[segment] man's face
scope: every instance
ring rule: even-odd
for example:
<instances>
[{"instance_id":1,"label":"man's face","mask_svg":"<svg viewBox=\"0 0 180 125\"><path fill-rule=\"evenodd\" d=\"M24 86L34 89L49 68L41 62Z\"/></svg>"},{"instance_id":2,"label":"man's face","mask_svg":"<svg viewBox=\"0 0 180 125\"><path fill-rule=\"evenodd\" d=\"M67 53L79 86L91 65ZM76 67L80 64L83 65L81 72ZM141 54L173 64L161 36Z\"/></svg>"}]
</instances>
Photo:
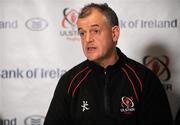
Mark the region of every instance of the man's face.
<instances>
[{"instance_id":1,"label":"man's face","mask_svg":"<svg viewBox=\"0 0 180 125\"><path fill-rule=\"evenodd\" d=\"M105 16L96 9L93 9L91 14L88 16L87 17L78 19L77 24L79 33L81 38L82 46L84 53L88 60L93 61L97 63L106 63L111 57L112 59L112 55L116 53L114 52L115 48L117 39L118 41L119 33L119 28L114 31L114 29L108 24Z\"/></svg>"}]
</instances>

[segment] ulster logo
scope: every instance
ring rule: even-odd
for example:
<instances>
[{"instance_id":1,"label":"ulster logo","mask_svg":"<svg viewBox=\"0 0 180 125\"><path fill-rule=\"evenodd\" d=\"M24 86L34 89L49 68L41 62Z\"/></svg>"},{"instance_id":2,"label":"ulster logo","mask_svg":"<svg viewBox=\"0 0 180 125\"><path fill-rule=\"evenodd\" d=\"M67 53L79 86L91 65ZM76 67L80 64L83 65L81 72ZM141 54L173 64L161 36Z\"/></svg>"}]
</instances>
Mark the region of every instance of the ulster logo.
<instances>
[{"instance_id":1,"label":"ulster logo","mask_svg":"<svg viewBox=\"0 0 180 125\"><path fill-rule=\"evenodd\" d=\"M60 25L63 29L60 30L60 36L65 37L66 37L69 42L69 40L74 41L78 41L80 40L79 35L77 29L76 23L77 23L78 16L78 12L74 9L69 8L65 8L63 11L63 17L60 23Z\"/></svg>"},{"instance_id":2,"label":"ulster logo","mask_svg":"<svg viewBox=\"0 0 180 125\"><path fill-rule=\"evenodd\" d=\"M68 8L65 8L63 12L64 17L62 21L62 24L61 24L63 28L71 28L69 27L73 28L76 27L76 23L78 18L78 12L76 10Z\"/></svg>"},{"instance_id":3,"label":"ulster logo","mask_svg":"<svg viewBox=\"0 0 180 125\"><path fill-rule=\"evenodd\" d=\"M169 65L169 58L167 56L163 55L158 57L148 56L144 57L143 62L144 65L150 69L158 76L160 80L164 81L168 81L170 79L171 75L168 67Z\"/></svg>"},{"instance_id":4,"label":"ulster logo","mask_svg":"<svg viewBox=\"0 0 180 125\"><path fill-rule=\"evenodd\" d=\"M120 112L124 113L125 114L130 114L135 111L133 99L134 98L130 97L123 96L121 99L121 107Z\"/></svg>"}]
</instances>

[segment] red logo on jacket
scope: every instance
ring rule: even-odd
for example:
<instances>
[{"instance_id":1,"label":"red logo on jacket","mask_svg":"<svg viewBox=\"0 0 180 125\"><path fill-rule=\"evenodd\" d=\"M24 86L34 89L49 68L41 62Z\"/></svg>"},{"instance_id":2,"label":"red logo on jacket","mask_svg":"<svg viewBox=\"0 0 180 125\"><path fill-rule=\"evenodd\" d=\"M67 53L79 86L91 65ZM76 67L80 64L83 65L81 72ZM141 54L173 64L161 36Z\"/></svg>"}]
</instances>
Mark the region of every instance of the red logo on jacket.
<instances>
[{"instance_id":1,"label":"red logo on jacket","mask_svg":"<svg viewBox=\"0 0 180 125\"><path fill-rule=\"evenodd\" d=\"M121 99L121 105L120 112L126 114L133 114L131 113L135 111L133 99L132 97L123 96Z\"/></svg>"}]
</instances>

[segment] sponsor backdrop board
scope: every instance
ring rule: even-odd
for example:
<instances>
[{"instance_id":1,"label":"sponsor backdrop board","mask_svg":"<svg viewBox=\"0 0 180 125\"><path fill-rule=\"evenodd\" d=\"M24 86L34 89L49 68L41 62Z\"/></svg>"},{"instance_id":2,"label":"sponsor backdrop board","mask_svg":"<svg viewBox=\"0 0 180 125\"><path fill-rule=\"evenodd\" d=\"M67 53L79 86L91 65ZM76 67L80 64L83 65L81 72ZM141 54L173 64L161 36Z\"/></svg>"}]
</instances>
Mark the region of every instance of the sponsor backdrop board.
<instances>
[{"instance_id":1,"label":"sponsor backdrop board","mask_svg":"<svg viewBox=\"0 0 180 125\"><path fill-rule=\"evenodd\" d=\"M79 37L77 32L76 25L77 17L79 9L87 3L92 2L88 0L7 0L0 0L0 119L0 125L42 125L56 86L60 77L68 70L85 59L82 51ZM180 0L94 0L99 3L106 2L117 12L121 29L121 35L117 46L128 56L145 65L156 73L162 82L167 93L171 108L174 119L177 111L177 110L180 105L180 67L179 62L180 48L180 29L179 25L180 17Z\"/></svg>"}]
</instances>

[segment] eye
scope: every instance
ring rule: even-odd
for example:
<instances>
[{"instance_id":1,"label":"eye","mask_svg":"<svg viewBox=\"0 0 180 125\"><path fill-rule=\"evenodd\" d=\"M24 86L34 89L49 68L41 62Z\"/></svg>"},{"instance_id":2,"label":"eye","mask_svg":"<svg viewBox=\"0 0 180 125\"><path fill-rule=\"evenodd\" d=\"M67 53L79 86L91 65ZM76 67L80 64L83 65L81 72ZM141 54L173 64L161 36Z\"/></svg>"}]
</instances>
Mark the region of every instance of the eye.
<instances>
[{"instance_id":1,"label":"eye","mask_svg":"<svg viewBox=\"0 0 180 125\"><path fill-rule=\"evenodd\" d=\"M80 37L81 37L85 36L85 32L79 32Z\"/></svg>"},{"instance_id":2,"label":"eye","mask_svg":"<svg viewBox=\"0 0 180 125\"><path fill-rule=\"evenodd\" d=\"M92 32L93 34L97 34L101 32L100 31L99 29L93 29Z\"/></svg>"}]
</instances>

